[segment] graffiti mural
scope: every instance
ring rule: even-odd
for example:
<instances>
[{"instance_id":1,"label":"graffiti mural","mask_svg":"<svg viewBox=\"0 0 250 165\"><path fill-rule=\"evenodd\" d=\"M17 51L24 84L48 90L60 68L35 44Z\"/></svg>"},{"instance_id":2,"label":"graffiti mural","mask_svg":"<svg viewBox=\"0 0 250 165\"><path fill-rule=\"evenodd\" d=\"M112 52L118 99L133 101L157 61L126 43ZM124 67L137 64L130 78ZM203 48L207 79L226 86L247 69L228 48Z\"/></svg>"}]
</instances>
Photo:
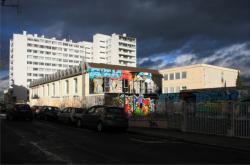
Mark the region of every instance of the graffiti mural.
<instances>
[{"instance_id":1,"label":"graffiti mural","mask_svg":"<svg viewBox=\"0 0 250 165\"><path fill-rule=\"evenodd\" d=\"M102 68L89 68L88 67L87 72L89 74L90 90L90 94L111 93L122 93L123 83L124 80L126 80L128 85L126 88L131 94L133 92L132 88L134 84L135 93L143 93L147 92L152 93L154 88L154 83L152 79L152 74L150 73L142 72L138 72L134 78L134 80L131 72L127 70L118 70Z\"/></svg>"},{"instance_id":2,"label":"graffiti mural","mask_svg":"<svg viewBox=\"0 0 250 165\"><path fill-rule=\"evenodd\" d=\"M124 102L124 94L120 95L120 102L121 106L125 106L124 107L125 112L129 114L130 116L135 115L139 115L146 116L150 114L151 113L156 112L156 100L154 99L149 98L145 98L142 96L135 96L137 95L131 96L126 96L125 99L125 105Z\"/></svg>"}]
</instances>

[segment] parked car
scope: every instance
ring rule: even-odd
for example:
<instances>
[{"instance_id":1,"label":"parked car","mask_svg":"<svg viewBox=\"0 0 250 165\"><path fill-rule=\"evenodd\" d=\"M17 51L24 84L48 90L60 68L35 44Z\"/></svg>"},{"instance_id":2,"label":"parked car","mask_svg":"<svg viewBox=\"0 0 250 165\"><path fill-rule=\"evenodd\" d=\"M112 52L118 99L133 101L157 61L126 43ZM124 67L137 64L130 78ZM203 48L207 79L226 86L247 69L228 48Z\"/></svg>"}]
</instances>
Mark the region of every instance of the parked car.
<instances>
[{"instance_id":1,"label":"parked car","mask_svg":"<svg viewBox=\"0 0 250 165\"><path fill-rule=\"evenodd\" d=\"M102 132L104 129L111 128L115 128L124 131L126 131L128 127L128 118L126 113L123 108L118 107L106 106L102 105L104 106L97 105L99 106L95 106L91 107L88 109L77 118L77 126L80 127L84 127L95 128L98 132Z\"/></svg>"},{"instance_id":2,"label":"parked car","mask_svg":"<svg viewBox=\"0 0 250 165\"><path fill-rule=\"evenodd\" d=\"M7 111L7 119L11 120L20 119L27 119L31 120L33 119L33 115L30 107L28 104L16 104L12 106L8 106Z\"/></svg>"},{"instance_id":3,"label":"parked car","mask_svg":"<svg viewBox=\"0 0 250 165\"><path fill-rule=\"evenodd\" d=\"M1 103L0 104L0 113L5 113L6 111L6 105Z\"/></svg>"},{"instance_id":4,"label":"parked car","mask_svg":"<svg viewBox=\"0 0 250 165\"><path fill-rule=\"evenodd\" d=\"M40 112L43 106L32 106L31 109L33 113L34 118L36 118Z\"/></svg>"},{"instance_id":5,"label":"parked car","mask_svg":"<svg viewBox=\"0 0 250 165\"><path fill-rule=\"evenodd\" d=\"M77 116L78 116L84 112L84 109L83 108L67 107L66 107L57 114L58 118L59 121L64 122L70 124L76 123Z\"/></svg>"},{"instance_id":6,"label":"parked car","mask_svg":"<svg viewBox=\"0 0 250 165\"><path fill-rule=\"evenodd\" d=\"M37 118L47 120L53 120L53 121L57 120L58 116L57 118L57 115L60 110L58 107L50 106L43 106L39 111L39 113L37 117Z\"/></svg>"}]
</instances>

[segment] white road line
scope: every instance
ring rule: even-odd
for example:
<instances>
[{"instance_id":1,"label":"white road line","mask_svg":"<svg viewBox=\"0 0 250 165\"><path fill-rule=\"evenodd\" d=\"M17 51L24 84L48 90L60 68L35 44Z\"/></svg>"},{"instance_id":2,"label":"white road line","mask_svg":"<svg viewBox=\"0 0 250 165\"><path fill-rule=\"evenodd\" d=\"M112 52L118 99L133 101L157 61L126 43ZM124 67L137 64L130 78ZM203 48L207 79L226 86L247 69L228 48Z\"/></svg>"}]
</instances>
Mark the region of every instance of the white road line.
<instances>
[{"instance_id":1,"label":"white road line","mask_svg":"<svg viewBox=\"0 0 250 165\"><path fill-rule=\"evenodd\" d=\"M131 141L141 142L142 143L154 144L167 143L163 141L150 141L146 140L148 141L134 138L130 138Z\"/></svg>"},{"instance_id":2,"label":"white road line","mask_svg":"<svg viewBox=\"0 0 250 165\"><path fill-rule=\"evenodd\" d=\"M49 157L47 158L51 160L62 161L67 161L65 160L59 156L49 151L45 148L37 144L39 143L31 141L29 143L39 150L40 151L46 155L46 157Z\"/></svg>"}]
</instances>

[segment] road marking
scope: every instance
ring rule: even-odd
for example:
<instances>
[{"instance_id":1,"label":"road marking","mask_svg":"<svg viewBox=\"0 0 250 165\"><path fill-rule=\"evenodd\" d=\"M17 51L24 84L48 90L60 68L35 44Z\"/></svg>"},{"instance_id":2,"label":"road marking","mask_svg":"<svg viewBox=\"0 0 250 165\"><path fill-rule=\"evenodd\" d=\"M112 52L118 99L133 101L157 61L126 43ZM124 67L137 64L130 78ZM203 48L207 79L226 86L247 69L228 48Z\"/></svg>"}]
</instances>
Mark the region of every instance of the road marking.
<instances>
[{"instance_id":1,"label":"road marking","mask_svg":"<svg viewBox=\"0 0 250 165\"><path fill-rule=\"evenodd\" d=\"M152 144L156 144L167 143L163 141L150 141L146 140L148 141L145 140L133 138L130 138L131 141L134 141L144 143Z\"/></svg>"},{"instance_id":2,"label":"road marking","mask_svg":"<svg viewBox=\"0 0 250 165\"><path fill-rule=\"evenodd\" d=\"M58 161L67 161L65 160L59 156L49 151L45 148L37 144L39 143L31 141L29 143L35 147L40 151L43 153L50 159ZM72 164L71 162L70 164Z\"/></svg>"}]
</instances>

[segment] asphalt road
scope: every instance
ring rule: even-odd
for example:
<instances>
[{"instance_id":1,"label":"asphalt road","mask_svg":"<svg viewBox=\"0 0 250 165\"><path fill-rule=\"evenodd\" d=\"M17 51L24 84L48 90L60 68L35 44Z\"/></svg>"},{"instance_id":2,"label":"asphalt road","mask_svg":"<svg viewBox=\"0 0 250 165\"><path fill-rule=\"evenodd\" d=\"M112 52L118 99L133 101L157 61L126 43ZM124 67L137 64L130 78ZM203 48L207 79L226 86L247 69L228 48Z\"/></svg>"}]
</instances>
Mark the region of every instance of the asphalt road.
<instances>
[{"instance_id":1,"label":"asphalt road","mask_svg":"<svg viewBox=\"0 0 250 165\"><path fill-rule=\"evenodd\" d=\"M250 153L233 151L217 148L174 141L159 139L127 133L112 132L98 133L92 130L76 128L64 124L42 121L14 121L0 120L1 127L1 155L0 159L2 164L8 163L43 164L51 164L55 163L64 164L104 163L144 163L142 164L149 163L250 163Z\"/></svg>"}]
</instances>

